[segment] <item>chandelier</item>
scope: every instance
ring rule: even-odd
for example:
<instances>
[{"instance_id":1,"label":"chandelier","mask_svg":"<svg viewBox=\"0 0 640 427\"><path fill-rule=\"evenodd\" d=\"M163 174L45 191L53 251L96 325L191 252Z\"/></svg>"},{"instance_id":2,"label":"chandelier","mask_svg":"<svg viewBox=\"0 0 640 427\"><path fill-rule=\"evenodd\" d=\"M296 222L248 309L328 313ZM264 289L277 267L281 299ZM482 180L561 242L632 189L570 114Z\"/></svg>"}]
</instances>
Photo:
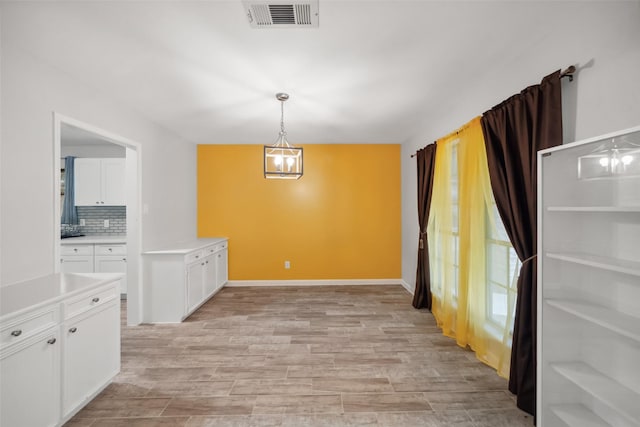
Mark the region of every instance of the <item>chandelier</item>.
<instances>
[{"instance_id":1,"label":"chandelier","mask_svg":"<svg viewBox=\"0 0 640 427\"><path fill-rule=\"evenodd\" d=\"M578 158L578 174L580 179L601 178L613 176L621 176L640 175L640 145L632 141L621 138L616 138L608 141L601 145L594 151Z\"/></svg>"},{"instance_id":2,"label":"chandelier","mask_svg":"<svg viewBox=\"0 0 640 427\"><path fill-rule=\"evenodd\" d=\"M291 146L286 138L286 132L284 126L284 102L289 99L289 95L285 93L277 93L276 97L281 103L281 112L280 131L277 139L273 145L264 145L264 174L265 178L274 179L299 179L303 174L303 148Z\"/></svg>"}]
</instances>

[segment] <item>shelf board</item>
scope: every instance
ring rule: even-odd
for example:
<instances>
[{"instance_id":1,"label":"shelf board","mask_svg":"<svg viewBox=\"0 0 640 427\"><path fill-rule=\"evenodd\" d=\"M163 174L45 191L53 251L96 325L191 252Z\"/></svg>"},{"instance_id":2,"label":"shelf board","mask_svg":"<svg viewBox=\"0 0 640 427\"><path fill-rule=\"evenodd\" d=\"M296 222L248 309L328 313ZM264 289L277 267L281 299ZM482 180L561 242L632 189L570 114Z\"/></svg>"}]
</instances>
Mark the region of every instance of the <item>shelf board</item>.
<instances>
[{"instance_id":1,"label":"shelf board","mask_svg":"<svg viewBox=\"0 0 640 427\"><path fill-rule=\"evenodd\" d=\"M550 411L565 423L568 427L610 427L610 424L607 423L583 405L576 404L574 405L556 405L550 407Z\"/></svg>"},{"instance_id":2,"label":"shelf board","mask_svg":"<svg viewBox=\"0 0 640 427\"><path fill-rule=\"evenodd\" d=\"M640 276L640 262L605 257L579 253L557 253L549 252L545 254L549 258L561 260L602 269L628 274L638 276Z\"/></svg>"},{"instance_id":3,"label":"shelf board","mask_svg":"<svg viewBox=\"0 0 640 427\"><path fill-rule=\"evenodd\" d=\"M624 213L629 212L633 213L640 212L640 206L548 206L546 211L555 212L619 212Z\"/></svg>"},{"instance_id":4,"label":"shelf board","mask_svg":"<svg viewBox=\"0 0 640 427\"><path fill-rule=\"evenodd\" d=\"M574 300L554 299L544 299L545 303L551 306L598 325L624 336L640 342L640 318L635 317L618 312L608 308Z\"/></svg>"},{"instance_id":5,"label":"shelf board","mask_svg":"<svg viewBox=\"0 0 640 427\"><path fill-rule=\"evenodd\" d=\"M558 373L598 400L636 425L640 419L640 395L632 390L624 386L594 369L585 363L577 362L573 363L551 363L550 367Z\"/></svg>"}]
</instances>

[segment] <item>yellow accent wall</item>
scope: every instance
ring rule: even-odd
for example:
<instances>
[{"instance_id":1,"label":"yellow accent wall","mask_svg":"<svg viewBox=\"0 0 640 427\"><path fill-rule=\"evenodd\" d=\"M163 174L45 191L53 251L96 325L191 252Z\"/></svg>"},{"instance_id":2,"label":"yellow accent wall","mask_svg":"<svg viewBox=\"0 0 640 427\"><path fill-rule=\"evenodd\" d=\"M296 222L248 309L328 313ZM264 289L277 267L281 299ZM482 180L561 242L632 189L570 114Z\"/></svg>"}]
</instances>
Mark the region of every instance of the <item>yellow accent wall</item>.
<instances>
[{"instance_id":1,"label":"yellow accent wall","mask_svg":"<svg viewBox=\"0 0 640 427\"><path fill-rule=\"evenodd\" d=\"M263 175L263 145L199 145L197 159L198 237L225 236L229 238L229 280L278 280L385 279L401 277L401 194L400 145L357 144L349 145L304 145L304 176L298 180L265 179ZM290 261L290 269L283 268L286 260Z\"/></svg>"}]
</instances>

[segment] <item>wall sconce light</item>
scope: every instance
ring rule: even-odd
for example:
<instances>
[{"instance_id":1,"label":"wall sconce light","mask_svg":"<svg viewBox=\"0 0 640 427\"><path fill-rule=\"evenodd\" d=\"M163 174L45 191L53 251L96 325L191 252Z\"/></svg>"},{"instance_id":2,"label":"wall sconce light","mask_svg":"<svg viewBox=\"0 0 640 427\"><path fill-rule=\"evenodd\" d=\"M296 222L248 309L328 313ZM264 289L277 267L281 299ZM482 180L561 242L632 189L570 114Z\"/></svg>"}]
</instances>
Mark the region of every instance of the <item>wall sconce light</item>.
<instances>
[{"instance_id":1,"label":"wall sconce light","mask_svg":"<svg viewBox=\"0 0 640 427\"><path fill-rule=\"evenodd\" d=\"M276 142L272 145L264 145L264 174L265 178L274 179L299 179L303 174L303 147L294 147L290 145L286 138L286 132L284 126L284 102L289 99L289 95L285 93L277 93L276 97L281 103L281 114L280 131Z\"/></svg>"}]
</instances>

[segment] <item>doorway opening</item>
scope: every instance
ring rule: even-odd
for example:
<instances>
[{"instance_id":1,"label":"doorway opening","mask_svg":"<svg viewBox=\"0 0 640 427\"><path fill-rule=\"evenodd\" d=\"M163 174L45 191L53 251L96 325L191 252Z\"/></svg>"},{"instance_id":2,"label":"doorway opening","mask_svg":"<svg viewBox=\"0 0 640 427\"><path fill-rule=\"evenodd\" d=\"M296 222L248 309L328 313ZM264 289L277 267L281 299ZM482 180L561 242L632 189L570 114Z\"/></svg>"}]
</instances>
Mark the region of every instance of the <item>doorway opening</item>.
<instances>
[{"instance_id":1,"label":"doorway opening","mask_svg":"<svg viewBox=\"0 0 640 427\"><path fill-rule=\"evenodd\" d=\"M125 273L126 291L123 297L127 298L126 315L128 325L136 325L142 323L141 213L141 145L136 142L80 121L54 113L54 272L73 271L81 272L98 271L106 272L119 271ZM78 224L62 227L61 220L63 201L63 194L66 186L63 157L76 157L75 177L79 177L79 167L88 170L102 168L102 174L98 174L96 179L111 182L115 179L120 190L105 197L117 198L118 202L96 200L96 206L92 206L86 201L78 201L77 211L87 218L78 218ZM63 236L76 236L83 233L86 236L66 239L65 243L87 243L93 241L106 243L98 245L98 252L108 246L110 242L125 242L126 254L120 257L111 257L92 252L92 257L77 258L77 267L62 266L63 261L69 261L69 257L65 257L61 248ZM83 191L76 184L73 189L77 193ZM113 249L117 249L117 245L111 245Z\"/></svg>"}]
</instances>

